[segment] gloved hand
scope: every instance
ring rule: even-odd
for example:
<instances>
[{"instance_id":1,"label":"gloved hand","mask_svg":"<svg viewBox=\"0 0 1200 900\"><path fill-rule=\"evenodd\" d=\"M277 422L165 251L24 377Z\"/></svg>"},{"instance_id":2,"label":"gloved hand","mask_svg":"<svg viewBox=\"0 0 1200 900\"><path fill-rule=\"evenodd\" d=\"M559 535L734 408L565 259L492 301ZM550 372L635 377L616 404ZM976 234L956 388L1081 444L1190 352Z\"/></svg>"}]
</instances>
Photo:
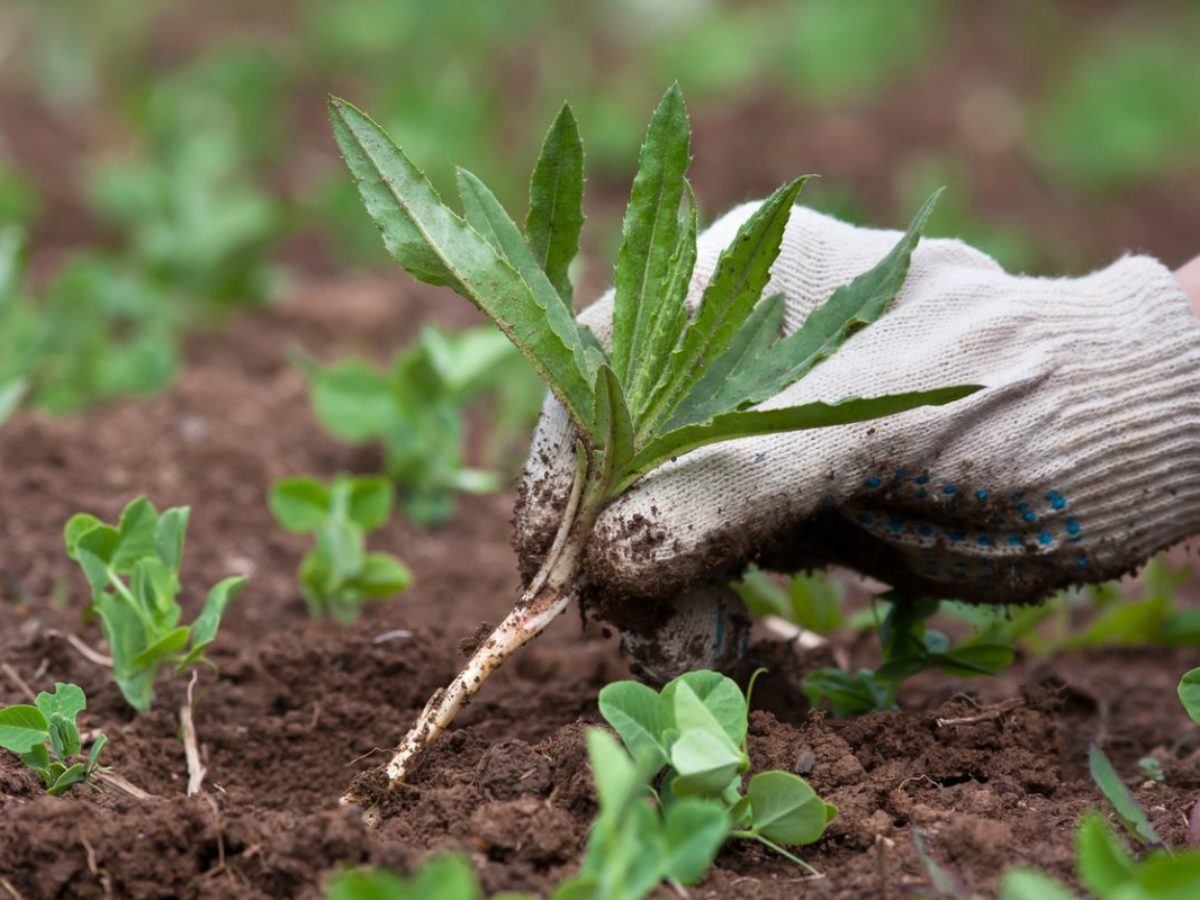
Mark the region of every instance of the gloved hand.
<instances>
[{"instance_id":1,"label":"gloved hand","mask_svg":"<svg viewBox=\"0 0 1200 900\"><path fill-rule=\"evenodd\" d=\"M602 617L635 634L659 633L674 598L692 587L736 575L750 560L783 572L840 562L912 593L998 603L1031 602L1064 585L1118 576L1200 527L1200 329L1176 278L1153 258L1127 257L1085 278L1055 279L1011 276L987 256L954 239L921 241L901 292L878 322L850 337L838 352L763 408L974 383L986 388L963 400L865 423L733 441L697 450L649 474L602 512L590 541L585 568L590 599ZM854 227L803 208L794 209L767 291L786 295L785 331L791 332L838 287L878 263L900 234ZM571 426L559 404L550 398L536 433L517 511L516 543L526 569L535 568L554 531L573 473ZM702 235L690 301L696 303L718 256L757 204L746 204L724 216ZM580 316L605 340L611 316L611 291Z\"/></svg>"}]
</instances>

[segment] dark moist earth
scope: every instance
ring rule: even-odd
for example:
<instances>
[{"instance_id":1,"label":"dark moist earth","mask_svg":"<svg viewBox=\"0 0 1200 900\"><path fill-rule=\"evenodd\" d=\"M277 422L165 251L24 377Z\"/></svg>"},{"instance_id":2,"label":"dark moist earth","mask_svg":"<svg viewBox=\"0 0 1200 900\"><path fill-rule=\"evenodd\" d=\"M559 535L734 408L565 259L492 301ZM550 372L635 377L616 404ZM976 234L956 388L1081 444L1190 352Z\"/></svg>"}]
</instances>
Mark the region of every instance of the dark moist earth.
<instances>
[{"instance_id":1,"label":"dark moist earth","mask_svg":"<svg viewBox=\"0 0 1200 900\"><path fill-rule=\"evenodd\" d=\"M147 800L83 789L52 799L10 753L0 751L0 897L317 897L333 868L369 862L408 870L431 851L458 848L470 854L488 890L547 891L578 865L595 808L583 743L600 686L627 674L614 639L570 613L499 673L389 804L390 817L374 832L336 801L357 774L381 763L431 692L448 681L462 661L459 642L507 611L519 589L509 542L511 494L465 499L450 526L426 533L396 519L373 544L400 554L415 571L416 585L399 599L372 607L354 627L308 621L293 576L306 544L276 528L263 500L270 481L284 475L370 469L377 460L329 440L311 420L303 381L286 360L296 346L326 357L356 349L372 354L410 337L423 317L461 326L460 304L389 282L323 283L292 292L292 302L191 342L188 371L168 394L64 421L22 414L0 432L0 704L27 702L21 682L41 691L60 681L80 683L90 700L81 725L108 734L107 764L153 796ZM1185 817L1200 788L1199 733L1174 703L1174 683L1196 656L1151 649L1064 656L1048 664L1025 660L1003 683L923 677L904 692L905 710L836 722L808 712L787 687L798 666L778 662L756 691L749 743L754 765L801 772L841 811L825 839L802 854L826 876L820 881L754 845L732 844L691 897L888 897L931 888L912 841L919 830L935 858L975 892L994 895L1002 870L1021 861L1070 877L1074 822L1100 799L1086 775L1086 744L1099 741L1123 773L1133 774L1138 757L1156 755L1166 771L1166 785L1136 789L1155 824L1172 844L1185 840ZM81 509L112 519L129 499L144 491L160 506L188 504L194 508L185 565L187 612L193 614L211 584L230 573L250 573L250 585L232 607L212 654L221 675L203 675L196 719L209 778L202 796L184 798L185 766L175 718L182 686L162 682L154 713L135 719L101 669L68 645L64 633L101 646L99 628L85 620L86 588L63 552L60 535L65 519ZM869 646L837 647L855 661L869 660Z\"/></svg>"}]
</instances>

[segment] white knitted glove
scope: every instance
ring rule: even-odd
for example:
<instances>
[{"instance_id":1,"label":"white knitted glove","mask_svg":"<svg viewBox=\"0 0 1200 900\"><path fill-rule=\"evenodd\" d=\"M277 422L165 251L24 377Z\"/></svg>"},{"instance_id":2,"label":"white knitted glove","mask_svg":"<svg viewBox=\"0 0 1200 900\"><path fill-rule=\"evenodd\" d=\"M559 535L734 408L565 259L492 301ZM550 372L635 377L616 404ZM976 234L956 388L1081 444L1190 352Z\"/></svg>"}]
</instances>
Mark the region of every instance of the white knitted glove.
<instances>
[{"instance_id":1,"label":"white knitted glove","mask_svg":"<svg viewBox=\"0 0 1200 900\"><path fill-rule=\"evenodd\" d=\"M989 602L1031 602L1068 583L1100 580L1125 573L1158 550L1200 529L1200 329L1174 275L1152 258L1127 257L1085 278L1051 279L1007 275L992 259L956 240L926 239L919 244L902 291L878 322L852 336L836 354L763 408L977 383L986 389L948 406L917 409L873 422L739 440L699 449L651 473L603 511L589 546L586 569L593 604L619 627L647 632L662 622L646 610L703 581L725 579L753 560L785 572L833 562L847 564L912 593ZM896 243L900 233L857 228L803 208L794 209L767 291L786 295L785 331L791 332L838 287L876 264ZM527 566L536 565L556 525L573 469L570 426L561 406L549 400L537 432L517 513L517 544ZM733 209L702 235L691 297L695 303L722 250L758 204ZM611 292L580 316L604 339L611 316Z\"/></svg>"}]
</instances>

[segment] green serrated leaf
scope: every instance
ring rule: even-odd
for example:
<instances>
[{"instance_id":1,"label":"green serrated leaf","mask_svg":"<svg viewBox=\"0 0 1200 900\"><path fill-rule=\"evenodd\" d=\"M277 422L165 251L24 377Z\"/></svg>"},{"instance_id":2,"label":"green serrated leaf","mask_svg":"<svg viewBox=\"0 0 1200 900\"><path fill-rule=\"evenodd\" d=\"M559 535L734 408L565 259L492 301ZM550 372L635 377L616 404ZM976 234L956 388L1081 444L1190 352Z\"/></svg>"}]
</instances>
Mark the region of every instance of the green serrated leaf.
<instances>
[{"instance_id":1,"label":"green serrated leaf","mask_svg":"<svg viewBox=\"0 0 1200 900\"><path fill-rule=\"evenodd\" d=\"M687 327L655 390L639 432L640 438L656 434L661 424L671 419L680 404L708 368L726 352L731 342L758 302L780 249L782 237L794 202L807 178L799 178L777 189L740 228L732 244L720 253L715 271L702 296L699 308Z\"/></svg>"},{"instance_id":2,"label":"green serrated leaf","mask_svg":"<svg viewBox=\"0 0 1200 900\"><path fill-rule=\"evenodd\" d=\"M549 309L558 305L562 298L527 244L520 230L490 190L474 174L460 167L457 171L458 189L468 223L493 246L496 250L519 274L541 305Z\"/></svg>"},{"instance_id":3,"label":"green serrated leaf","mask_svg":"<svg viewBox=\"0 0 1200 900\"><path fill-rule=\"evenodd\" d=\"M777 341L785 307L783 294L774 294L759 302L731 341L727 350L710 365L684 400L675 414L665 427L670 430L686 425L705 421L720 413L736 409L746 401L740 380L742 373L774 355L772 344Z\"/></svg>"},{"instance_id":4,"label":"green serrated leaf","mask_svg":"<svg viewBox=\"0 0 1200 900\"><path fill-rule=\"evenodd\" d=\"M703 424L690 425L657 437L636 454L610 492L610 496L617 496L648 472L669 460L709 444L745 437L834 426L880 418L922 406L941 405L961 399L979 390L979 386L968 385L866 398L851 398L835 403L815 402L798 406L767 410L754 409L724 413Z\"/></svg>"},{"instance_id":5,"label":"green serrated leaf","mask_svg":"<svg viewBox=\"0 0 1200 900\"><path fill-rule=\"evenodd\" d=\"M594 432L602 451L595 478L597 485L607 485L622 472L632 458L634 434L633 426L621 387L615 372L606 364L600 364L596 372L595 401L596 419L593 426Z\"/></svg>"},{"instance_id":6,"label":"green serrated leaf","mask_svg":"<svg viewBox=\"0 0 1200 900\"><path fill-rule=\"evenodd\" d=\"M824 304L812 312L797 331L774 344L769 351L745 355L724 379L699 382L667 427L674 427L704 420L706 416L769 399L802 377L819 362L833 354L851 334L878 319L902 286L924 226L940 195L940 189L928 199L892 250L874 267L836 290Z\"/></svg>"},{"instance_id":7,"label":"green serrated leaf","mask_svg":"<svg viewBox=\"0 0 1200 900\"><path fill-rule=\"evenodd\" d=\"M1148 846L1161 848L1166 846L1144 812L1113 767L1108 758L1099 747L1093 744L1089 749L1089 768L1093 780L1102 792L1119 819L1132 836Z\"/></svg>"},{"instance_id":8,"label":"green serrated leaf","mask_svg":"<svg viewBox=\"0 0 1200 900\"><path fill-rule=\"evenodd\" d=\"M572 314L560 301L545 307L512 266L503 261L487 241L443 204L425 177L377 125L349 103L335 98L329 105L335 136L368 210L382 231L389 253L414 276L431 283L451 285L492 319L518 348L567 409L583 437L591 443L592 386L585 376L584 346Z\"/></svg>"},{"instance_id":9,"label":"green serrated leaf","mask_svg":"<svg viewBox=\"0 0 1200 900\"><path fill-rule=\"evenodd\" d=\"M35 706L22 704L10 706L0 710L0 746L18 754L25 754L31 752L33 748L42 744L49 736L49 723L41 711Z\"/></svg>"},{"instance_id":10,"label":"green serrated leaf","mask_svg":"<svg viewBox=\"0 0 1200 900\"><path fill-rule=\"evenodd\" d=\"M686 181L687 212L683 229L679 234L665 284L663 301L655 306L645 352L634 376L633 385L628 391L630 405L635 421L641 421L656 385L660 382L687 323L689 314L686 302L696 260L698 224L697 206L693 190Z\"/></svg>"},{"instance_id":11,"label":"green serrated leaf","mask_svg":"<svg viewBox=\"0 0 1200 900\"><path fill-rule=\"evenodd\" d=\"M680 229L679 210L684 191L686 170L689 162L690 130L682 93L676 83L668 90L653 113L639 156L638 167L622 227L622 240L614 273L615 292L613 310L612 361L622 385L632 385L641 366L649 337L662 305L676 298L668 297L666 289Z\"/></svg>"},{"instance_id":12,"label":"green serrated leaf","mask_svg":"<svg viewBox=\"0 0 1200 900\"><path fill-rule=\"evenodd\" d=\"M564 104L546 136L532 174L530 186L530 203L525 225L525 233L531 251L569 310L572 303L572 288L569 277L569 266L579 251L579 240L585 218L582 207L584 178L583 167L583 146L576 120L569 104Z\"/></svg>"}]
</instances>

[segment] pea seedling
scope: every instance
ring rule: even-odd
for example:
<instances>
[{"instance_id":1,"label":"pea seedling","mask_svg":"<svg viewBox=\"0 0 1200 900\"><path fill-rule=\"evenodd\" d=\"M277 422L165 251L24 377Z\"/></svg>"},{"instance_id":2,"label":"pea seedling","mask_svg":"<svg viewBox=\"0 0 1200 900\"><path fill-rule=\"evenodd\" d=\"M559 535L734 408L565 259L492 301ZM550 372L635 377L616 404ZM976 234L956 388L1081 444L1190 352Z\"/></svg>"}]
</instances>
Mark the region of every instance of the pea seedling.
<instances>
[{"instance_id":1,"label":"pea seedling","mask_svg":"<svg viewBox=\"0 0 1200 900\"><path fill-rule=\"evenodd\" d=\"M891 708L895 704L897 692L903 681L925 670L934 669L961 677L997 675L1012 663L1016 653L1011 645L986 641L969 641L953 647L945 634L927 627L928 619L939 611L940 601L924 598L912 600L889 590L879 597L889 604L878 629L884 663L876 670L862 669L855 673L832 667L817 668L805 676L802 687L813 706L827 705L834 715L840 717Z\"/></svg>"},{"instance_id":2,"label":"pea seedling","mask_svg":"<svg viewBox=\"0 0 1200 900\"><path fill-rule=\"evenodd\" d=\"M551 127L533 172L524 234L480 179L460 168L457 180L464 216L447 208L424 175L380 127L344 99L329 103L334 134L367 209L395 260L420 281L451 287L483 311L519 349L569 415L577 433L575 478L555 540L521 599L447 688L436 693L387 766L392 784L403 780L414 758L447 727L457 711L503 661L562 612L578 590L584 549L601 510L651 470L696 448L736 438L864 421L925 405L950 403L978 389L967 386L765 410L752 407L796 381L837 348L852 331L877 319L902 283L933 197L890 253L874 268L838 290L790 336L778 338L784 306L781 295L760 300L803 177L776 190L747 221L720 257L694 314L686 303L697 251L697 208L686 178L691 134L681 92L676 85L667 91L652 117L640 157L617 259L611 341L608 349L573 317L569 266L578 251L582 223L583 147L571 109L565 106Z\"/></svg>"},{"instance_id":3,"label":"pea seedling","mask_svg":"<svg viewBox=\"0 0 1200 900\"><path fill-rule=\"evenodd\" d=\"M314 479L305 477L285 479L274 484L269 499L270 506L278 522L290 532L315 534L316 546L303 559L299 572L301 589L312 616L329 615L343 622L354 621L366 600L387 598L407 588L411 580L409 570L395 557L382 553L368 553L365 548L365 534L382 526L390 516L393 492L392 484L384 478L338 475L328 487Z\"/></svg>"},{"instance_id":4,"label":"pea seedling","mask_svg":"<svg viewBox=\"0 0 1200 900\"><path fill-rule=\"evenodd\" d=\"M54 693L40 692L32 705L14 705L0 709L0 746L19 755L22 761L41 777L48 794L56 796L62 794L75 784L84 783L91 785L91 779L99 768L98 760L107 739L103 734L97 735L87 756L82 761L75 759L82 754L82 741L76 722L78 714L86 708L86 698L82 689L73 684L56 683Z\"/></svg>"},{"instance_id":5,"label":"pea seedling","mask_svg":"<svg viewBox=\"0 0 1200 900\"><path fill-rule=\"evenodd\" d=\"M182 610L176 599L181 589L179 576L190 510L186 507L167 509L162 514L143 496L126 505L115 527L83 512L72 517L64 528L67 554L79 563L93 592L93 609L99 616L112 655L115 680L127 702L138 712L148 712L154 699L154 680L161 667L172 664L176 675L204 660L204 652L216 637L225 608L247 582L244 576L225 578L211 589L204 607L191 625L179 625Z\"/></svg>"},{"instance_id":6,"label":"pea seedling","mask_svg":"<svg viewBox=\"0 0 1200 900\"><path fill-rule=\"evenodd\" d=\"M467 407L485 393L492 397L493 418L500 427L515 419L526 423L538 413L529 402L541 400L531 382L537 380L523 359L501 333L488 326L450 334L425 326L415 342L398 352L385 371L363 360L349 359L326 366L303 364L310 381L313 405L318 421L335 436L356 443L379 441L383 448L385 473L396 482L405 516L422 525L437 525L453 513L456 492L483 493L499 489L500 479L496 472L471 468L464 464Z\"/></svg>"},{"instance_id":7,"label":"pea seedling","mask_svg":"<svg viewBox=\"0 0 1200 900\"><path fill-rule=\"evenodd\" d=\"M823 801L806 781L790 773L777 770L757 773L749 779L744 796L740 789L750 761L746 749L749 704L736 683L714 671L700 670L684 674L668 683L660 692L634 681L615 682L599 692L600 711L634 756L654 777L666 766L659 798L668 812L682 798L701 798L715 802L728 813L733 837L756 840L813 872L812 868L779 845L807 845L819 839L838 810Z\"/></svg>"}]
</instances>

